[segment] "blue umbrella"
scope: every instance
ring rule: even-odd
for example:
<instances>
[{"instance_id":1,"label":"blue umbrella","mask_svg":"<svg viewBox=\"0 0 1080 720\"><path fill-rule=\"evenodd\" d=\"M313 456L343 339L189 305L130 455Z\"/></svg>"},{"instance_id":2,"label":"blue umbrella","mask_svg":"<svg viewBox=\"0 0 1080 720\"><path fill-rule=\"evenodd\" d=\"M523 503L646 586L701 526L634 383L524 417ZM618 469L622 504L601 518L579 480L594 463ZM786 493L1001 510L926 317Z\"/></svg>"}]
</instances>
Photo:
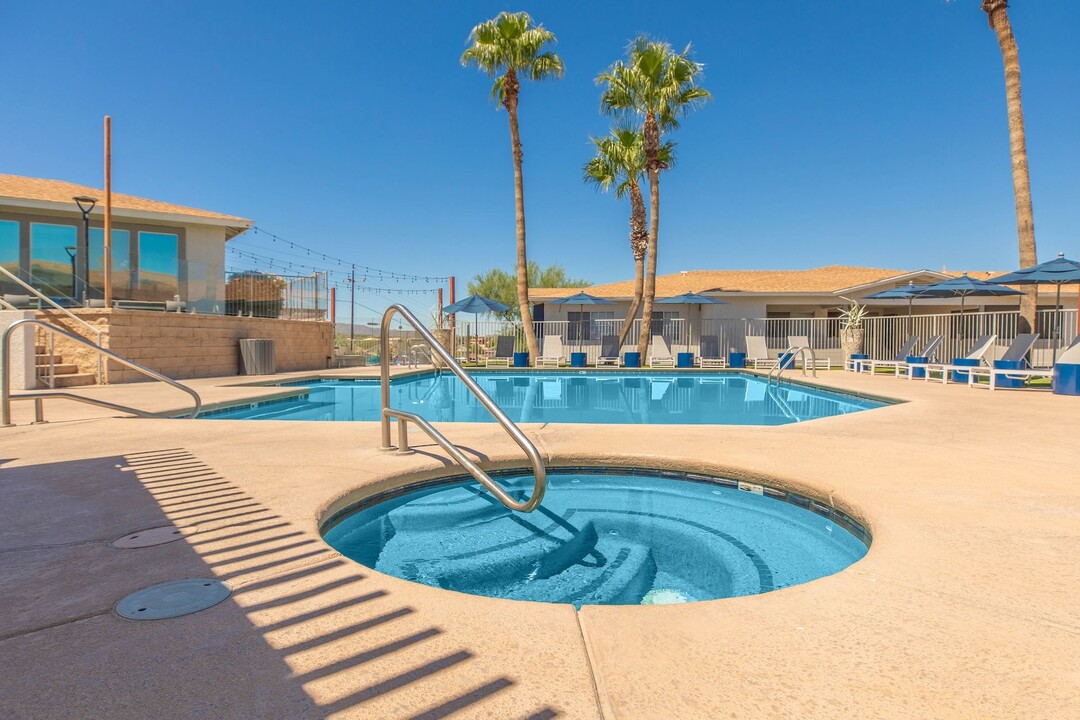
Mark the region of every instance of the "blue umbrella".
<instances>
[{"instance_id":1,"label":"blue umbrella","mask_svg":"<svg viewBox=\"0 0 1080 720\"><path fill-rule=\"evenodd\" d=\"M578 332L579 346L579 353L581 350L583 321L580 319L580 315L584 305L609 305L615 303L610 300L590 295L584 292L579 292L577 294L551 301L550 304L575 304L579 306L579 334Z\"/></svg>"},{"instance_id":2,"label":"blue umbrella","mask_svg":"<svg viewBox=\"0 0 1080 720\"><path fill-rule=\"evenodd\" d=\"M659 304L684 304L688 306L695 304L699 306L699 315L701 310L701 305L706 304L727 304L722 300L692 292L688 292L678 296L663 298L654 301ZM689 352L690 340L690 334L688 331L686 344L687 352Z\"/></svg>"},{"instance_id":3,"label":"blue umbrella","mask_svg":"<svg viewBox=\"0 0 1080 720\"><path fill-rule=\"evenodd\" d=\"M916 298L932 297L937 298L960 297L961 301L961 317L964 311L964 304L967 296L1012 296L1021 295L1021 292L992 282L984 281L969 277L966 273L960 277L953 278L933 284L917 287L914 291Z\"/></svg>"},{"instance_id":4,"label":"blue umbrella","mask_svg":"<svg viewBox=\"0 0 1080 720\"><path fill-rule=\"evenodd\" d=\"M881 299L885 300L904 299L908 300L908 316L910 319L912 312L912 301L917 295L919 288L914 285L910 280L906 287L898 287L871 294L863 297L864 300L869 299Z\"/></svg>"},{"instance_id":5,"label":"blue umbrella","mask_svg":"<svg viewBox=\"0 0 1080 720\"><path fill-rule=\"evenodd\" d=\"M1065 284L1080 284L1080 262L1065 258L1064 253L1059 253L1056 259L994 278L989 282L1013 285L1020 285L1029 284L1038 285L1043 283L1056 285L1057 290L1056 295L1055 307L1058 317L1058 327L1057 334L1060 339L1060 298L1061 286ZM1054 361L1056 362L1057 343L1055 341L1054 354Z\"/></svg>"},{"instance_id":6,"label":"blue umbrella","mask_svg":"<svg viewBox=\"0 0 1080 720\"><path fill-rule=\"evenodd\" d=\"M496 312L503 312L509 309L509 305L478 295L471 295L461 300L444 307L443 311L451 314L462 312L474 314L474 322L478 322L479 313ZM471 330L467 325L467 340L466 359L468 360L471 347Z\"/></svg>"}]
</instances>

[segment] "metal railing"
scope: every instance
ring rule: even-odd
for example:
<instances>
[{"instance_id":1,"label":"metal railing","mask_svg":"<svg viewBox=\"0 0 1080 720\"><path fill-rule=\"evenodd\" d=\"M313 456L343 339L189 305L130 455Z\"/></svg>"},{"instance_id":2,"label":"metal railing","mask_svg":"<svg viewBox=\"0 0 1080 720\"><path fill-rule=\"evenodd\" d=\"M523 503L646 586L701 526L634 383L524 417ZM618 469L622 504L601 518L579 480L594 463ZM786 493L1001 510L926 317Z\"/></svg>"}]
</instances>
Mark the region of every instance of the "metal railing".
<instances>
[{"instance_id":1,"label":"metal railing","mask_svg":"<svg viewBox=\"0 0 1080 720\"><path fill-rule=\"evenodd\" d=\"M400 454L410 453L408 438L408 422L413 422L509 509L522 512L531 512L541 503L546 489L546 466L535 446L437 340L411 311L399 304L393 304L385 312L382 319L380 336L383 347L388 347L391 321L396 314L403 316L462 383L491 414L530 459L534 475L534 484L531 497L523 502L516 501L508 493L429 422L418 414L390 408L390 358L387 352L380 355L381 400L381 450L392 450L390 420L395 418L398 428L398 444L395 451Z\"/></svg>"},{"instance_id":2,"label":"metal railing","mask_svg":"<svg viewBox=\"0 0 1080 720\"><path fill-rule=\"evenodd\" d=\"M797 354L801 357L801 368L803 376L806 376L807 360L805 355L809 352L812 375L816 379L817 360L814 350L808 346L791 346L784 351L770 369L767 376L767 383L772 383L774 379L778 385L784 369L794 366Z\"/></svg>"},{"instance_id":3,"label":"metal railing","mask_svg":"<svg viewBox=\"0 0 1080 720\"><path fill-rule=\"evenodd\" d=\"M45 309L40 303L46 303L53 309L59 311L75 323L84 327L91 332L95 333L97 339L96 347L101 349L102 341L102 331L76 315L16 276L0 265L0 275L6 276L9 280L19 285L39 300L39 305L39 309ZM50 359L49 364L50 369L45 379L46 384L51 388L55 386L55 364L54 359L55 355L51 334L47 350ZM102 384L104 379L103 366L103 360L99 354L96 372L97 383Z\"/></svg>"},{"instance_id":4,"label":"metal railing","mask_svg":"<svg viewBox=\"0 0 1080 720\"><path fill-rule=\"evenodd\" d=\"M10 340L13 331L21 326L37 325L51 334L59 334L96 351L100 358L104 357L118 362L151 378L165 383L190 395L194 401L194 408L187 418L194 419L200 413L202 405L201 397L195 390L153 370L142 366L109 350L97 346L87 339L44 321L35 319L23 319L13 323L5 329L0 337L0 400L0 426L11 426L11 401L35 399L35 422L44 422L42 400L50 398L61 398L145 417L161 417L160 414L143 411L138 409L72 393L51 391L11 394Z\"/></svg>"}]
</instances>

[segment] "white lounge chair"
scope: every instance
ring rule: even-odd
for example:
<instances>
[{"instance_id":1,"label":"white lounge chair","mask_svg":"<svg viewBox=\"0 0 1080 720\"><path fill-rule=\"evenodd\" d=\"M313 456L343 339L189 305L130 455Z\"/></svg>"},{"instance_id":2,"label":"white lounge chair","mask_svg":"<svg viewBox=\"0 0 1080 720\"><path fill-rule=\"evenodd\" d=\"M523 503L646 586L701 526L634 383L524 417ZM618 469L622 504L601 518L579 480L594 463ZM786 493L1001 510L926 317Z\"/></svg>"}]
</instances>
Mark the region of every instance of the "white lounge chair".
<instances>
[{"instance_id":1,"label":"white lounge chair","mask_svg":"<svg viewBox=\"0 0 1080 720\"><path fill-rule=\"evenodd\" d=\"M618 335L604 335L601 340L601 348L600 355L597 359L596 366L611 365L618 367L622 367L622 360L620 351Z\"/></svg>"},{"instance_id":2,"label":"white lounge chair","mask_svg":"<svg viewBox=\"0 0 1080 720\"><path fill-rule=\"evenodd\" d=\"M513 358L515 339L513 336L498 336L495 349L493 356L485 358L485 367L498 364L502 364L509 367Z\"/></svg>"},{"instance_id":3,"label":"white lounge chair","mask_svg":"<svg viewBox=\"0 0 1080 720\"><path fill-rule=\"evenodd\" d=\"M1052 378L1053 369L1035 369L1030 367L1026 368L1007 369L990 367L968 368L968 387L981 387L978 377L987 376L989 381L987 387L991 390L997 389L999 377L1011 380L1027 380L1035 378ZM1038 333L1017 335L1012 344L1000 360L1007 361L1026 361L1027 356L1039 336ZM1080 336L1058 357L1057 362L1068 364L1080 363Z\"/></svg>"},{"instance_id":4,"label":"white lounge chair","mask_svg":"<svg viewBox=\"0 0 1080 720\"><path fill-rule=\"evenodd\" d=\"M932 337L917 355L919 357L926 357L927 363L911 363L905 362L895 365L894 370L894 375L899 378L902 374L910 380L914 377L914 370L921 368L925 369L929 363L933 362L939 349L943 343L944 339L944 335L938 335Z\"/></svg>"},{"instance_id":5,"label":"white lounge chair","mask_svg":"<svg viewBox=\"0 0 1080 720\"><path fill-rule=\"evenodd\" d=\"M788 336L789 347L799 348L803 347L810 348L809 336ZM831 358L825 357L814 357L815 368L822 369L831 370ZM801 362L810 358L810 353L800 353L796 358L796 363Z\"/></svg>"},{"instance_id":6,"label":"white lounge chair","mask_svg":"<svg viewBox=\"0 0 1080 720\"><path fill-rule=\"evenodd\" d=\"M935 373L939 373L941 382L946 383L952 371L965 372L971 369L971 365L955 365L951 363L931 363L926 366L925 382L937 378L933 377ZM981 364L984 356L996 339L995 333L978 337L972 344L967 354L963 355L963 359L970 361L974 360Z\"/></svg>"},{"instance_id":7,"label":"white lounge chair","mask_svg":"<svg viewBox=\"0 0 1080 720\"><path fill-rule=\"evenodd\" d=\"M770 367L775 362L776 358L771 358L768 351L765 336L746 336L746 343L747 352L746 361L747 365L755 369L759 369L763 366L766 368Z\"/></svg>"},{"instance_id":8,"label":"white lounge chair","mask_svg":"<svg viewBox=\"0 0 1080 720\"><path fill-rule=\"evenodd\" d=\"M724 368L727 366L727 360L722 354L720 350L719 337L715 335L707 335L700 338L699 356L697 360L699 366L703 368L709 367Z\"/></svg>"},{"instance_id":9,"label":"white lounge chair","mask_svg":"<svg viewBox=\"0 0 1080 720\"><path fill-rule=\"evenodd\" d=\"M541 367L552 365L558 367L566 358L561 336L552 334L544 336L542 354L535 360L535 367Z\"/></svg>"},{"instance_id":10,"label":"white lounge chair","mask_svg":"<svg viewBox=\"0 0 1080 720\"><path fill-rule=\"evenodd\" d=\"M648 360L648 365L650 368L661 367L675 367L675 359L662 335L652 335L650 346L650 354Z\"/></svg>"},{"instance_id":11,"label":"white lounge chair","mask_svg":"<svg viewBox=\"0 0 1080 720\"><path fill-rule=\"evenodd\" d=\"M898 365L906 362L906 357L912 354L919 340L918 336L913 335L908 338L893 359L888 360L884 359L878 360L861 360L863 370L868 372L873 375L878 367L885 367L894 368Z\"/></svg>"}]
</instances>

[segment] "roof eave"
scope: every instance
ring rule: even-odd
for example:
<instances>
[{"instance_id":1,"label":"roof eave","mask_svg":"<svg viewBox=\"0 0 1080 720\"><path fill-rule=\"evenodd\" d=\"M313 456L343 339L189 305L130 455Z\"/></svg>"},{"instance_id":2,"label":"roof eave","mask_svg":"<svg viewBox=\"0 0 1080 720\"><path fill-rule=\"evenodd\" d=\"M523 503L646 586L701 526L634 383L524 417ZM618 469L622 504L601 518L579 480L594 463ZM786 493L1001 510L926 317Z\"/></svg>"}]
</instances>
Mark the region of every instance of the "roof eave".
<instances>
[{"instance_id":1,"label":"roof eave","mask_svg":"<svg viewBox=\"0 0 1080 720\"><path fill-rule=\"evenodd\" d=\"M113 207L112 212L113 217L135 220L145 220L186 225L208 225L226 228L226 236L230 238L251 228L255 223L251 220L233 216L211 217L174 212L148 211ZM0 207L43 210L53 212L58 212L77 216L78 212L69 203L9 197L0 197ZM100 217L99 213L92 218ZM101 203L96 207L104 207Z\"/></svg>"}]
</instances>

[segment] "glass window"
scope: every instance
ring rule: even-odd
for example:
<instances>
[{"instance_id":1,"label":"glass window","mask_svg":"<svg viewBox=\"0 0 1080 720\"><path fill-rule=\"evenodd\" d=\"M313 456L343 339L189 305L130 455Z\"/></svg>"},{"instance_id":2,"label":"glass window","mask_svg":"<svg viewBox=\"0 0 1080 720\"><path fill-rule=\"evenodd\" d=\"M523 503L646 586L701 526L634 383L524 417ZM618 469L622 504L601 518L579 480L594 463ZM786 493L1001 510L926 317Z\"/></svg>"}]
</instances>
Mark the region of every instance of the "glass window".
<instances>
[{"instance_id":1,"label":"glass window","mask_svg":"<svg viewBox=\"0 0 1080 720\"><path fill-rule=\"evenodd\" d=\"M129 295L131 272L130 231L113 229L111 233L112 278L113 294L119 299L127 299ZM100 228L90 228L90 281L93 288L101 289L104 285L104 230Z\"/></svg>"},{"instance_id":2,"label":"glass window","mask_svg":"<svg viewBox=\"0 0 1080 720\"><path fill-rule=\"evenodd\" d=\"M47 295L59 297L74 297L74 270L77 247L77 228L73 226L38 223L31 223L30 246L30 271L32 284Z\"/></svg>"},{"instance_id":3,"label":"glass window","mask_svg":"<svg viewBox=\"0 0 1080 720\"><path fill-rule=\"evenodd\" d=\"M678 311L653 311L652 315L651 330L652 334L668 336L672 334L674 325L672 321L677 320L680 315Z\"/></svg>"},{"instance_id":4,"label":"glass window","mask_svg":"<svg viewBox=\"0 0 1080 720\"><path fill-rule=\"evenodd\" d=\"M177 234L150 232L138 232L138 284L136 298L142 300L163 301L172 300L178 293L178 238Z\"/></svg>"},{"instance_id":5,"label":"glass window","mask_svg":"<svg viewBox=\"0 0 1080 720\"><path fill-rule=\"evenodd\" d=\"M20 248L19 235L20 225L17 221L0 220L0 265L13 275L18 276L20 263ZM0 293L25 294L25 289L10 280L5 276L0 275Z\"/></svg>"},{"instance_id":6,"label":"glass window","mask_svg":"<svg viewBox=\"0 0 1080 720\"><path fill-rule=\"evenodd\" d=\"M568 325L567 339L571 342L597 340L604 334L611 334L613 324L615 328L615 333L619 327L612 322L599 322L603 321L614 321L614 311L576 311L567 313Z\"/></svg>"}]
</instances>

